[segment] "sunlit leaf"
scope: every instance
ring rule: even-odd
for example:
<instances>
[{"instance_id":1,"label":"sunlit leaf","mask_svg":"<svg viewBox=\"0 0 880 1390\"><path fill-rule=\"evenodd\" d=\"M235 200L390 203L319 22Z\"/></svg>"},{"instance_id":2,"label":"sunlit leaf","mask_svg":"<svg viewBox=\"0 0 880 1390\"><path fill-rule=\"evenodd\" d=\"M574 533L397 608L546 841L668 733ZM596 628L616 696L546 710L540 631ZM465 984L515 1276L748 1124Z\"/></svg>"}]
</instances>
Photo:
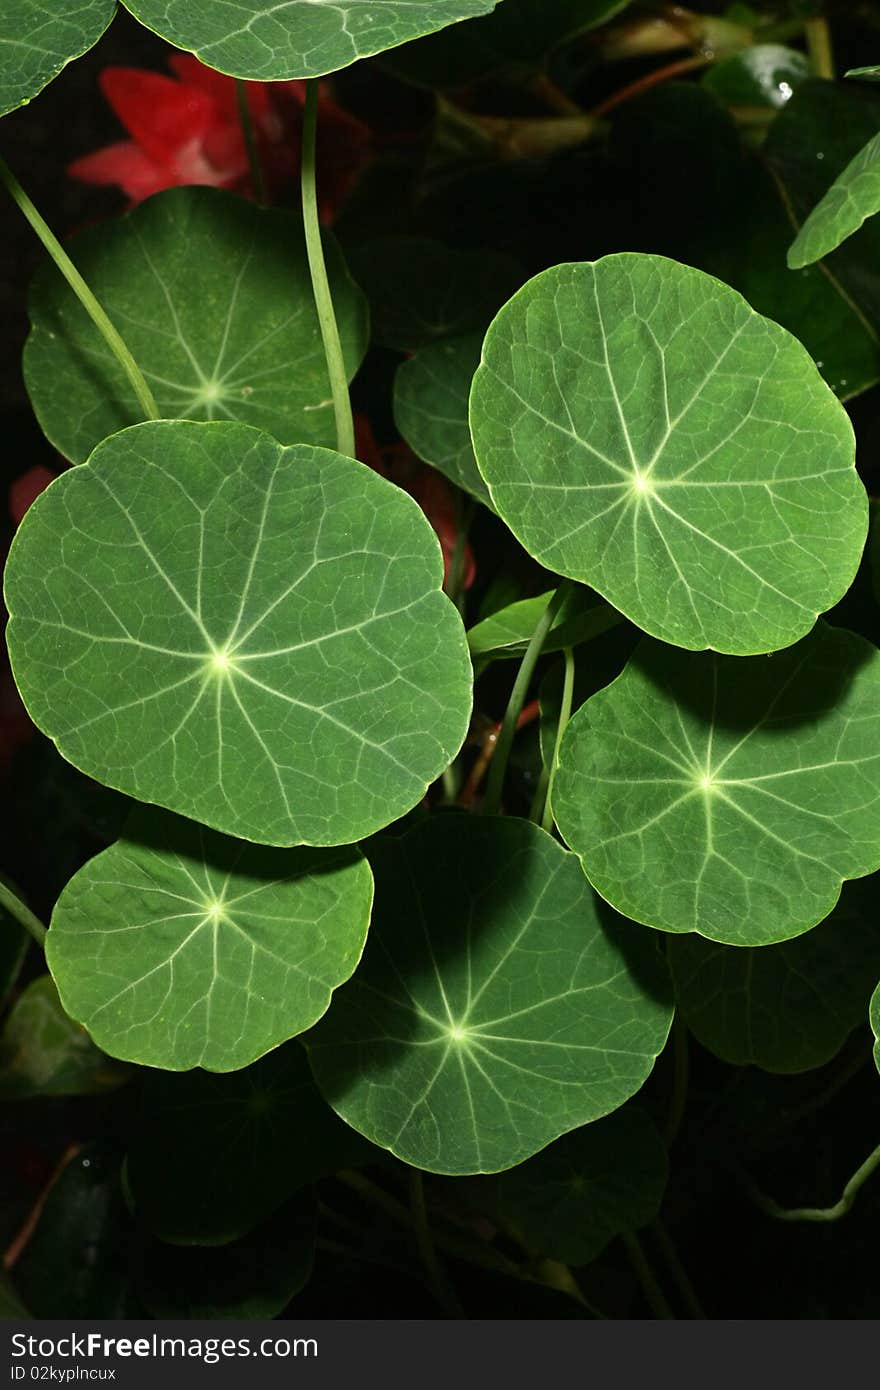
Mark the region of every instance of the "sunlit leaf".
<instances>
[{"instance_id":1,"label":"sunlit leaf","mask_svg":"<svg viewBox=\"0 0 880 1390\"><path fill-rule=\"evenodd\" d=\"M251 845L209 832L193 822L149 809L134 814L122 839L90 861L67 885L55 906L46 943L46 957L67 1012L84 1024L95 1041L111 1055L154 1067L227 1071L240 1068L312 1025L327 1008L333 989L350 976L360 957L369 922L372 888L370 869L356 849L275 849Z\"/></svg>"},{"instance_id":2,"label":"sunlit leaf","mask_svg":"<svg viewBox=\"0 0 880 1390\"><path fill-rule=\"evenodd\" d=\"M483 333L433 343L416 352L399 366L394 380L394 419L400 434L418 456L488 507L492 507L491 499L474 459L468 423L468 400L473 375L479 362Z\"/></svg>"},{"instance_id":3,"label":"sunlit leaf","mask_svg":"<svg viewBox=\"0 0 880 1390\"><path fill-rule=\"evenodd\" d=\"M512 1224L529 1248L546 1256L576 1266L592 1262L616 1235L640 1229L656 1218L665 1192L668 1166L666 1148L652 1120L639 1108L628 1107L564 1136L521 1165L498 1177L497 1200L500 1215Z\"/></svg>"},{"instance_id":4,"label":"sunlit leaf","mask_svg":"<svg viewBox=\"0 0 880 1390\"><path fill-rule=\"evenodd\" d=\"M129 1069L118 1065L94 1046L85 1031L63 1011L52 979L45 974L32 981L24 990L13 1007L0 1037L0 1099L22 1099L39 1096L101 1093L125 1083L132 1074Z\"/></svg>"},{"instance_id":5,"label":"sunlit leaf","mask_svg":"<svg viewBox=\"0 0 880 1390\"><path fill-rule=\"evenodd\" d=\"M147 1250L144 1273L138 1292L147 1309L158 1319L269 1319L277 1317L311 1276L314 1253L315 1202L311 1194L294 1200L257 1229L232 1244L211 1248L202 1246L182 1247L153 1242Z\"/></svg>"},{"instance_id":6,"label":"sunlit leaf","mask_svg":"<svg viewBox=\"0 0 880 1390\"><path fill-rule=\"evenodd\" d=\"M73 259L124 337L151 388L163 417L239 421L266 429L282 443L334 444L335 432L330 387L311 286L300 219L289 213L266 209L214 188L172 188L145 201L125 216L86 230L69 244ZM105 436L143 419L143 412L122 369L59 272L48 262L35 279L30 300L32 328L24 353L24 378L38 421L51 442L70 459L80 463ZM353 377L367 346L367 312L363 297L350 278L333 240L326 240L332 291L348 373Z\"/></svg>"},{"instance_id":7,"label":"sunlit leaf","mask_svg":"<svg viewBox=\"0 0 880 1390\"><path fill-rule=\"evenodd\" d=\"M549 569L591 585L648 633L684 647L748 654L787 646L811 629L817 615L843 595L855 574L867 532L867 498L855 472L853 427L800 344L779 326L756 314L737 293L703 273L663 258L623 253L596 262L558 266L535 277L502 309L489 329L471 393L470 422L477 462L498 511L527 550Z\"/></svg>"},{"instance_id":8,"label":"sunlit leaf","mask_svg":"<svg viewBox=\"0 0 880 1390\"><path fill-rule=\"evenodd\" d=\"M369 851L378 889L365 960L321 1024L304 1039L319 1088L343 1119L374 1142L416 1167L451 1174L491 1172L514 1166L563 1133L615 1110L642 1085L665 1041L672 1017L666 968L649 934L603 910L580 872L577 860L533 824L515 819L452 815L435 817L399 838L378 839Z\"/></svg>"},{"instance_id":9,"label":"sunlit leaf","mask_svg":"<svg viewBox=\"0 0 880 1390\"><path fill-rule=\"evenodd\" d=\"M80 56L93 46L110 23L116 10L115 0L66 0L63 5L45 0L0 0L0 116L29 102L72 60Z\"/></svg>"},{"instance_id":10,"label":"sunlit leaf","mask_svg":"<svg viewBox=\"0 0 880 1390\"><path fill-rule=\"evenodd\" d=\"M15 537L7 567L8 642L17 683L33 719L71 763L106 784L244 838L276 844L353 842L407 812L456 755L469 726L471 674L465 636L457 611L441 590L442 564L437 538L415 502L372 470L332 452L299 445L285 450L265 434L233 423L158 422L134 427L108 439L85 464L63 475L33 503Z\"/></svg>"},{"instance_id":11,"label":"sunlit leaf","mask_svg":"<svg viewBox=\"0 0 880 1390\"><path fill-rule=\"evenodd\" d=\"M561 834L578 854L593 885L618 910L639 921L672 932L694 931L712 940L740 946L761 946L798 936L827 916L837 901L843 880L860 877L880 866L880 652L857 635L819 624L809 637L772 657L748 661L685 653L644 641L617 680L584 704L568 725L552 802Z\"/></svg>"},{"instance_id":12,"label":"sunlit leaf","mask_svg":"<svg viewBox=\"0 0 880 1390\"><path fill-rule=\"evenodd\" d=\"M668 945L668 957L676 988L677 1004L697 1040L723 1060L735 1066L755 1065L769 1071L784 1073L800 1072L827 1064L838 1052L852 1030L863 1023L872 985L880 973L880 937L872 909L866 912L853 893L847 894L829 919L794 941L754 948L724 946L692 936L675 937Z\"/></svg>"},{"instance_id":13,"label":"sunlit leaf","mask_svg":"<svg viewBox=\"0 0 880 1390\"><path fill-rule=\"evenodd\" d=\"M318 1093L299 1043L280 1047L243 1071L222 1075L197 1070L183 1074L149 1074L145 1084L141 1112L127 1160L127 1178L138 1219L161 1240L179 1244L215 1245L235 1241L260 1224L302 1187L341 1168L353 1167L372 1155L368 1143L342 1123Z\"/></svg>"},{"instance_id":14,"label":"sunlit leaf","mask_svg":"<svg viewBox=\"0 0 880 1390\"><path fill-rule=\"evenodd\" d=\"M838 177L801 227L788 253L788 264L793 270L812 263L832 252L880 210L880 133L869 141Z\"/></svg>"},{"instance_id":15,"label":"sunlit leaf","mask_svg":"<svg viewBox=\"0 0 880 1390\"><path fill-rule=\"evenodd\" d=\"M281 4L260 0L122 0L140 22L177 47L195 52L204 64L235 76L266 81L313 77L332 72L463 19L490 13L497 0L332 0L283 0Z\"/></svg>"}]
</instances>

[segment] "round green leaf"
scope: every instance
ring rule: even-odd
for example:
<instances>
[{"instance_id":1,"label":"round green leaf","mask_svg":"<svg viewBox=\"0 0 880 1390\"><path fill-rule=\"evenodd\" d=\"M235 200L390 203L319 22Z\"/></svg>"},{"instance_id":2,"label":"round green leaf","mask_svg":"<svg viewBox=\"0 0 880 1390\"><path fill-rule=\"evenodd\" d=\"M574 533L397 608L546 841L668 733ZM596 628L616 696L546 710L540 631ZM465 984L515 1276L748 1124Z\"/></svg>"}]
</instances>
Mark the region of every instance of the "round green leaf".
<instances>
[{"instance_id":1,"label":"round green leaf","mask_svg":"<svg viewBox=\"0 0 880 1390\"><path fill-rule=\"evenodd\" d=\"M232 1244L216 1248L174 1246L153 1241L147 1250L143 1280L138 1291L145 1307L159 1319L269 1319L277 1317L311 1277L315 1243L315 1200L311 1194L295 1199L262 1226Z\"/></svg>"},{"instance_id":2,"label":"round green leaf","mask_svg":"<svg viewBox=\"0 0 880 1390\"><path fill-rule=\"evenodd\" d=\"M668 1165L666 1149L653 1121L640 1109L628 1107L562 1137L527 1162L499 1176L497 1193L498 1213L514 1226L528 1247L546 1256L575 1266L591 1263L616 1236L642 1228L657 1217L667 1183Z\"/></svg>"},{"instance_id":3,"label":"round green leaf","mask_svg":"<svg viewBox=\"0 0 880 1390\"><path fill-rule=\"evenodd\" d=\"M498 512L529 552L549 569L591 585L644 630L678 646L746 654L786 647L810 630L817 615L841 598L856 572L867 529L867 500L854 468L854 437L848 418L801 345L782 328L753 312L739 294L704 273L660 257L622 253L593 263L561 265L536 276L502 309L489 329L471 391L471 429L477 461Z\"/></svg>"},{"instance_id":4,"label":"round green leaf","mask_svg":"<svg viewBox=\"0 0 880 1390\"><path fill-rule=\"evenodd\" d=\"M259 0L122 0L125 5L140 22L177 47L194 52L206 65L237 77L268 81L321 76L456 22L491 12L497 0L332 0L282 0L282 4Z\"/></svg>"},{"instance_id":5,"label":"round green leaf","mask_svg":"<svg viewBox=\"0 0 880 1390\"><path fill-rule=\"evenodd\" d=\"M83 54L95 44L115 14L115 0L66 0L63 5L42 0L0 0L0 115L26 104L63 70L67 63Z\"/></svg>"},{"instance_id":6,"label":"round green leaf","mask_svg":"<svg viewBox=\"0 0 880 1390\"><path fill-rule=\"evenodd\" d=\"M118 1065L95 1047L84 1030L67 1016L61 1006L55 985L47 974L30 982L18 998L10 1013L0 1038L0 1099L6 1100L55 1095L76 1095L101 1093L125 1083L132 1075L129 1069Z\"/></svg>"},{"instance_id":7,"label":"round green leaf","mask_svg":"<svg viewBox=\"0 0 880 1390\"><path fill-rule=\"evenodd\" d=\"M360 957L369 922L372 888L370 869L357 850L275 850L234 841L180 818L145 809L134 813L121 840L89 861L65 887L53 911L45 954L66 1012L84 1024L97 1044L114 1057L176 1071L199 1067L218 1072L239 1069L313 1024L328 1007L333 989L352 974Z\"/></svg>"},{"instance_id":8,"label":"round green leaf","mask_svg":"<svg viewBox=\"0 0 880 1390\"><path fill-rule=\"evenodd\" d=\"M131 213L85 231L71 243L72 258L122 334L151 387L161 414L168 418L236 420L265 429L283 443L333 444L335 433L331 395L300 222L293 214L266 209L214 188L172 188L138 205ZM80 462L107 436L144 418L128 379L61 274L48 262L36 277L30 299L31 332L23 356L24 379L39 423L50 441L73 462ZM367 307L332 240L326 244L332 293L348 372L353 377L367 348Z\"/></svg>"},{"instance_id":9,"label":"round green leaf","mask_svg":"<svg viewBox=\"0 0 880 1390\"><path fill-rule=\"evenodd\" d=\"M808 265L829 254L861 227L865 220L880 211L880 133L868 142L837 178L803 224L788 253L788 263L792 270Z\"/></svg>"},{"instance_id":10,"label":"round green leaf","mask_svg":"<svg viewBox=\"0 0 880 1390\"><path fill-rule=\"evenodd\" d=\"M829 919L794 941L754 948L729 947L686 935L670 941L667 949L680 1011L698 1040L718 1057L735 1066L755 1065L774 1073L796 1073L823 1066L835 1057L853 1029L863 1022L872 985L880 973L880 935L873 917L869 920L849 894Z\"/></svg>"},{"instance_id":11,"label":"round green leaf","mask_svg":"<svg viewBox=\"0 0 880 1390\"><path fill-rule=\"evenodd\" d=\"M430 819L402 837L377 840L369 849L378 891L369 941L361 967L320 1025L304 1040L319 1088L340 1116L369 1139L416 1167L449 1174L492 1172L513 1166L568 1130L616 1109L643 1084L664 1044L672 1017L667 969L649 935L603 910L580 872L577 860L540 829L526 821L449 815Z\"/></svg>"},{"instance_id":12,"label":"round green leaf","mask_svg":"<svg viewBox=\"0 0 880 1390\"><path fill-rule=\"evenodd\" d=\"M300 1044L294 1041L270 1053L251 1066L235 1073L213 1074L198 1070L182 1074L152 1073L146 1077L141 1111L126 1163L129 1190L139 1220L161 1240L178 1244L218 1245L237 1240L265 1220L293 1194L319 1178L379 1155L357 1134L342 1123L318 1093Z\"/></svg>"},{"instance_id":13,"label":"round green leaf","mask_svg":"<svg viewBox=\"0 0 880 1390\"><path fill-rule=\"evenodd\" d=\"M375 343L404 352L412 352L438 340L457 337L477 329L484 330L494 314L521 283L524 275L517 261L496 251L452 248L430 238L391 234L367 242L348 251L348 262L354 278L366 294L370 306L371 334Z\"/></svg>"},{"instance_id":14,"label":"round green leaf","mask_svg":"<svg viewBox=\"0 0 880 1390\"><path fill-rule=\"evenodd\" d=\"M441 590L442 564L437 538L418 506L403 492L351 458L303 445L284 449L265 434L238 424L159 422L134 427L104 441L86 464L61 476L35 501L15 537L7 566L8 641L15 677L31 716L70 762L101 782L243 838L276 845L352 843L411 810L454 757L467 734L473 677L459 613Z\"/></svg>"},{"instance_id":15,"label":"round green leaf","mask_svg":"<svg viewBox=\"0 0 880 1390\"><path fill-rule=\"evenodd\" d=\"M581 707L565 733L552 803L560 830L599 893L628 917L666 931L695 933L737 946L762 946L800 935L828 915L838 898L843 880L863 876L880 866L880 653L860 636L822 624L800 643L770 657L748 661L685 653L643 641L621 675Z\"/></svg>"},{"instance_id":16,"label":"round green leaf","mask_svg":"<svg viewBox=\"0 0 880 1390\"><path fill-rule=\"evenodd\" d=\"M468 398L474 372L479 362L482 333L429 344L401 363L395 376L393 404L395 424L401 435L417 455L485 505L492 507L491 499L474 459L468 423Z\"/></svg>"}]
</instances>

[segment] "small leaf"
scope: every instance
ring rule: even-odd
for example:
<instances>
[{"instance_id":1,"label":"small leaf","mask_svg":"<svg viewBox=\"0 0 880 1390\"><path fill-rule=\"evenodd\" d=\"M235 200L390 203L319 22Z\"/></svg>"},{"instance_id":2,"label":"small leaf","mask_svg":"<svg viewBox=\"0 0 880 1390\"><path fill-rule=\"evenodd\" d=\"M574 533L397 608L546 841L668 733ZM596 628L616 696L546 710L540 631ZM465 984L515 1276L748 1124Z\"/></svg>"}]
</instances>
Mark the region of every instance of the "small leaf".
<instances>
[{"instance_id":1,"label":"small leaf","mask_svg":"<svg viewBox=\"0 0 880 1390\"><path fill-rule=\"evenodd\" d=\"M472 656L493 659L521 657L524 653L541 617L555 591L551 590L537 596L514 602L479 622L467 632L468 643ZM589 641L621 622L621 615L600 601L588 590L579 587L573 589L563 602L554 620L542 649L543 655Z\"/></svg>"},{"instance_id":2,"label":"small leaf","mask_svg":"<svg viewBox=\"0 0 880 1390\"><path fill-rule=\"evenodd\" d=\"M381 1155L340 1121L318 1093L299 1043L285 1045L242 1071L221 1075L198 1071L182 1074L155 1073L147 1075L140 1117L128 1155L127 1176L137 1216L159 1239L170 1243L215 1245L237 1240L269 1218L292 1195L319 1178Z\"/></svg>"},{"instance_id":3,"label":"small leaf","mask_svg":"<svg viewBox=\"0 0 880 1390\"><path fill-rule=\"evenodd\" d=\"M502 309L489 329L471 391L471 429L477 461L498 512L530 554L551 570L591 585L644 630L670 643L746 655L787 646L811 629L817 615L843 596L856 571L867 532L867 501L855 471L853 427L800 344L779 326L756 314L736 292L701 272L659 257L622 253L591 264L562 265L537 275Z\"/></svg>"},{"instance_id":4,"label":"small leaf","mask_svg":"<svg viewBox=\"0 0 880 1390\"><path fill-rule=\"evenodd\" d=\"M547 1257L577 1266L591 1263L616 1236L642 1228L657 1217L667 1183L668 1165L666 1149L656 1127L644 1111L627 1107L562 1137L520 1166L498 1177L497 1202L500 1215L514 1226L529 1248Z\"/></svg>"},{"instance_id":5,"label":"small leaf","mask_svg":"<svg viewBox=\"0 0 880 1390\"><path fill-rule=\"evenodd\" d=\"M375 343L404 352L413 352L439 340L457 337L486 327L494 314L523 281L522 268L510 257L487 249L454 249L429 238L389 234L348 250L348 263L352 274L366 295L370 306L371 336Z\"/></svg>"},{"instance_id":6,"label":"small leaf","mask_svg":"<svg viewBox=\"0 0 880 1390\"><path fill-rule=\"evenodd\" d=\"M238 77L266 81L313 77L327 74L455 22L492 11L496 0L338 0L286 0L281 5L264 0L242 0L238 3L218 5L217 0L123 0L126 7L140 22L177 47L194 52L204 64Z\"/></svg>"},{"instance_id":7,"label":"small leaf","mask_svg":"<svg viewBox=\"0 0 880 1390\"><path fill-rule=\"evenodd\" d=\"M64 889L54 910L46 944L47 960L67 1011L83 1023L97 1043L109 1054L145 1065L179 1071L197 1066L225 1072L246 1066L272 1048L310 1027L327 1008L333 990L352 973L359 960L369 923L372 889L370 869L357 850L277 850L249 845L206 831L191 821L146 809L134 812L122 839L87 863Z\"/></svg>"},{"instance_id":8,"label":"small leaf","mask_svg":"<svg viewBox=\"0 0 880 1390\"><path fill-rule=\"evenodd\" d=\"M880 972L880 939L873 916L864 915L851 894L845 897L830 918L801 937L777 945L746 948L717 945L693 936L678 937L668 942L668 958L675 982L678 1007L698 1040L718 1057L735 1066L755 1065L772 1072L795 1073L825 1065L835 1057L852 1030L863 1022L872 984Z\"/></svg>"},{"instance_id":9,"label":"small leaf","mask_svg":"<svg viewBox=\"0 0 880 1390\"><path fill-rule=\"evenodd\" d=\"M880 133L869 141L838 177L801 227L788 253L788 263L791 269L797 269L821 259L833 251L862 226L867 219L880 211Z\"/></svg>"},{"instance_id":10,"label":"small leaf","mask_svg":"<svg viewBox=\"0 0 880 1390\"><path fill-rule=\"evenodd\" d=\"M147 1250L146 1266L139 1293L147 1309L159 1319L271 1319L277 1317L310 1279L314 1255L315 1227L315 1203L311 1193L292 1202L261 1226L236 1242L218 1248L169 1246L155 1241Z\"/></svg>"},{"instance_id":11,"label":"small leaf","mask_svg":"<svg viewBox=\"0 0 880 1390\"><path fill-rule=\"evenodd\" d=\"M45 0L0 0L0 116L28 103L74 59L82 55L96 43L113 18L116 9L115 0L66 0L63 5L47 4Z\"/></svg>"},{"instance_id":12,"label":"small leaf","mask_svg":"<svg viewBox=\"0 0 880 1390\"><path fill-rule=\"evenodd\" d=\"M93 1045L86 1032L63 1011L54 982L47 974L31 981L13 1006L0 1039L0 1100L18 1100L38 1096L99 1094L125 1083L132 1074L128 1068L119 1066Z\"/></svg>"},{"instance_id":13,"label":"small leaf","mask_svg":"<svg viewBox=\"0 0 880 1390\"><path fill-rule=\"evenodd\" d=\"M821 624L795 647L754 661L684 653L644 641L617 680L582 706L565 733L552 803L560 830L598 892L628 917L669 932L694 931L712 940L739 946L764 946L798 936L827 916L837 901L843 880L863 876L880 866L880 653L860 636Z\"/></svg>"},{"instance_id":14,"label":"small leaf","mask_svg":"<svg viewBox=\"0 0 880 1390\"><path fill-rule=\"evenodd\" d=\"M528 821L450 814L432 818L401 837L375 840L369 850L378 890L373 922L363 964L320 1025L304 1040L319 1088L344 1120L375 1143L416 1167L449 1174L492 1172L514 1166L563 1133L616 1109L642 1085L665 1041L672 1018L666 967L647 934L600 908L572 856Z\"/></svg>"},{"instance_id":15,"label":"small leaf","mask_svg":"<svg viewBox=\"0 0 880 1390\"><path fill-rule=\"evenodd\" d=\"M875 1038L875 1042L873 1051L875 1063L880 1072L880 985L878 985L871 999L869 1013L870 1024Z\"/></svg>"},{"instance_id":16,"label":"small leaf","mask_svg":"<svg viewBox=\"0 0 880 1390\"><path fill-rule=\"evenodd\" d=\"M703 78L703 85L724 103L733 106L780 108L786 104L798 86L812 74L811 64L806 54L779 44L757 44L715 62Z\"/></svg>"},{"instance_id":17,"label":"small leaf","mask_svg":"<svg viewBox=\"0 0 880 1390\"><path fill-rule=\"evenodd\" d=\"M332 444L336 439L331 394L312 291L300 219L289 213L261 208L233 195L205 187L170 188L138 205L131 213L83 232L70 244L73 260L124 337L166 418L238 420L267 430L282 443ZM144 418L128 379L60 273L48 262L35 278L30 299L31 332L24 351L24 379L39 423L50 441L73 462L80 462L107 436ZM349 276L333 240L325 246L334 303L349 377L353 376L367 348L367 304Z\"/></svg>"},{"instance_id":18,"label":"small leaf","mask_svg":"<svg viewBox=\"0 0 880 1390\"><path fill-rule=\"evenodd\" d=\"M417 456L438 470L489 508L494 507L474 458L468 422L468 400L473 375L479 362L482 337L482 333L429 344L400 364L395 376L393 404L395 424L401 435Z\"/></svg>"},{"instance_id":19,"label":"small leaf","mask_svg":"<svg viewBox=\"0 0 880 1390\"><path fill-rule=\"evenodd\" d=\"M351 458L303 445L284 449L266 435L238 424L177 422L138 425L103 442L87 464L63 474L31 507L13 542L6 574L9 646L15 677L31 716L70 762L105 784L246 839L276 844L353 842L405 814L451 761L468 731L472 673L460 615L440 589L443 568L437 538L417 505L403 492Z\"/></svg>"}]
</instances>

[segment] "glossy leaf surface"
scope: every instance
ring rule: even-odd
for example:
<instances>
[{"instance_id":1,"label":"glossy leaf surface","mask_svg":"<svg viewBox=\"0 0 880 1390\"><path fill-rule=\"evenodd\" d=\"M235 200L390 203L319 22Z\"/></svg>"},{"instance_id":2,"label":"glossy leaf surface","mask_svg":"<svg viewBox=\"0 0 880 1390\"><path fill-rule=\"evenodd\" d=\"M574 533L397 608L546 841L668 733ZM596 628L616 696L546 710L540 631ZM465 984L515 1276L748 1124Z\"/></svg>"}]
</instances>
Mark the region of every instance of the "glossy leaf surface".
<instances>
[{"instance_id":1,"label":"glossy leaf surface","mask_svg":"<svg viewBox=\"0 0 880 1390\"><path fill-rule=\"evenodd\" d=\"M666 969L649 936L601 908L573 857L534 825L520 820L451 815L437 817L399 838L379 839L369 849L378 892L368 946L358 974L337 997L326 1019L304 1039L319 1088L343 1119L367 1137L416 1167L451 1174L490 1172L512 1167L564 1132L616 1109L643 1084L664 1044L672 1016Z\"/></svg>"},{"instance_id":2,"label":"glossy leaf surface","mask_svg":"<svg viewBox=\"0 0 880 1390\"><path fill-rule=\"evenodd\" d=\"M492 12L496 0L284 0L279 5L263 0L123 0L126 6L139 21L175 46L195 53L204 64L235 76L266 81L319 76L341 69L361 58L368 57L461 20Z\"/></svg>"},{"instance_id":3,"label":"glossy leaf surface","mask_svg":"<svg viewBox=\"0 0 880 1390\"><path fill-rule=\"evenodd\" d=\"M268 849L207 832L193 822L150 810L134 813L121 840L90 861L66 886L55 907L46 944L47 960L67 1011L86 1026L94 1039L109 1054L145 1065L179 1071L197 1067L220 1072L240 1068L312 1025L327 1008L333 989L352 973L360 957L369 922L372 888L370 869L357 850Z\"/></svg>"},{"instance_id":4,"label":"glossy leaf surface","mask_svg":"<svg viewBox=\"0 0 880 1390\"><path fill-rule=\"evenodd\" d=\"M821 624L796 647L753 661L678 652L648 641L641 645L619 678L583 705L570 723L563 741L553 801L558 827L598 891L620 911L640 922L671 932L694 931L710 939L740 946L769 944L800 935L828 915L839 897L842 880L862 876L880 866L880 652L859 636Z\"/></svg>"},{"instance_id":5,"label":"glossy leaf surface","mask_svg":"<svg viewBox=\"0 0 880 1390\"><path fill-rule=\"evenodd\" d=\"M329 384L299 218L289 213L265 209L214 188L171 188L143 202L129 214L81 233L69 246L75 263L124 337L166 418L239 421L265 429L283 443L333 444L336 438ZM47 263L35 279L30 300L32 330L23 353L25 381L38 421L51 442L73 462L80 462L107 436L144 418L125 374L58 271ZM366 350L368 332L366 302L348 274L333 240L326 241L333 298L349 377L353 376Z\"/></svg>"},{"instance_id":6,"label":"glossy leaf surface","mask_svg":"<svg viewBox=\"0 0 880 1390\"><path fill-rule=\"evenodd\" d=\"M500 1213L511 1222L528 1247L546 1256L576 1266L592 1262L617 1235L640 1229L657 1217L666 1185L668 1164L666 1150L656 1127L644 1111L629 1106L562 1137L526 1162L498 1178L497 1200Z\"/></svg>"},{"instance_id":7,"label":"glossy leaf surface","mask_svg":"<svg viewBox=\"0 0 880 1390\"><path fill-rule=\"evenodd\" d=\"M110 23L116 10L115 0L67 0L63 5L44 0L0 0L0 115L28 103L72 60L80 56L93 46Z\"/></svg>"},{"instance_id":8,"label":"glossy leaf surface","mask_svg":"<svg viewBox=\"0 0 880 1390\"><path fill-rule=\"evenodd\" d=\"M133 427L99 445L88 463L63 475L32 505L14 541L6 573L9 647L16 679L32 717L70 762L103 783L244 838L276 844L353 842L410 810L456 754L467 732L472 674L459 613L441 591L442 565L437 538L415 502L369 469L332 452L299 445L285 450L265 434L237 424L160 422Z\"/></svg>"},{"instance_id":9,"label":"glossy leaf surface","mask_svg":"<svg viewBox=\"0 0 880 1390\"><path fill-rule=\"evenodd\" d=\"M662 258L622 253L597 262L558 266L535 277L501 311L489 329L471 391L470 422L477 462L500 515L529 552L549 569L591 585L642 628L670 643L746 655L787 646L812 628L816 616L843 595L855 573L867 533L867 498L854 470L854 440L849 420L800 344L779 326L756 314L737 293L703 273Z\"/></svg>"}]
</instances>

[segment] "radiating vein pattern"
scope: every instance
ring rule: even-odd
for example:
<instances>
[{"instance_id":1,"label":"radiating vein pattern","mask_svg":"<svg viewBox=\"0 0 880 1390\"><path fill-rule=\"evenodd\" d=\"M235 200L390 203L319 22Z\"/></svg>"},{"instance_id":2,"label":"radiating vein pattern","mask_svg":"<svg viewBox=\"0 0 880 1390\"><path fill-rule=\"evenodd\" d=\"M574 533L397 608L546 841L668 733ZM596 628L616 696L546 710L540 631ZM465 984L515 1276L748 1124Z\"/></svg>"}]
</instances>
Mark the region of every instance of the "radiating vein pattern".
<instances>
[{"instance_id":1,"label":"radiating vein pattern","mask_svg":"<svg viewBox=\"0 0 880 1390\"><path fill-rule=\"evenodd\" d=\"M123 0L135 17L175 46L192 51L209 66L240 77L259 80L318 77L461 20L491 13L496 0L272 0L132 0Z\"/></svg>"},{"instance_id":2,"label":"radiating vein pattern","mask_svg":"<svg viewBox=\"0 0 880 1390\"><path fill-rule=\"evenodd\" d=\"M642 1085L664 1043L672 1017L666 968L647 935L607 911L592 894L574 857L536 827L525 821L452 815L436 817L402 837L377 841L368 849L378 892L368 946L356 977L337 995L332 1011L305 1040L318 1086L342 1118L374 1142L419 1168L453 1174L499 1171L520 1162L559 1135L615 1109Z\"/></svg>"},{"instance_id":3,"label":"radiating vein pattern","mask_svg":"<svg viewBox=\"0 0 880 1390\"><path fill-rule=\"evenodd\" d=\"M84 53L95 44L112 19L115 9L115 0L67 0L62 6L55 0L0 0L0 116L27 103L61 72L68 62Z\"/></svg>"},{"instance_id":4,"label":"radiating vein pattern","mask_svg":"<svg viewBox=\"0 0 880 1390\"><path fill-rule=\"evenodd\" d=\"M336 440L330 389L300 224L292 214L264 209L213 188L188 187L167 190L141 203L132 213L84 232L71 243L72 257L127 342L147 380L163 417L238 421L265 429L281 442L330 445ZM52 265L46 265L35 279L30 302L32 330L24 351L24 379L40 424L51 441L71 460L79 463L106 436L144 418L130 383L69 287ZM326 249L332 291L348 373L353 376L367 348L367 303L348 274L334 241L328 239Z\"/></svg>"},{"instance_id":5,"label":"radiating vein pattern","mask_svg":"<svg viewBox=\"0 0 880 1390\"><path fill-rule=\"evenodd\" d=\"M203 829L192 822L151 809L134 812L122 839L90 861L68 882L55 907L47 940L47 959L65 1008L108 1054L149 1066L182 1071L196 1066L219 1072L240 1068L312 1025L326 1011L333 989L352 974L364 946L372 897L372 877L367 863L355 848L279 850L245 844Z\"/></svg>"},{"instance_id":6,"label":"radiating vein pattern","mask_svg":"<svg viewBox=\"0 0 880 1390\"><path fill-rule=\"evenodd\" d=\"M880 866L880 654L860 636L821 623L801 642L773 656L748 660L676 651L645 640L618 679L583 705L565 731L553 807L564 839L577 852L594 887L617 909L638 921L672 932L694 931L720 943L760 946L798 936L827 916L836 903L843 880L861 877Z\"/></svg>"},{"instance_id":7,"label":"radiating vein pattern","mask_svg":"<svg viewBox=\"0 0 880 1390\"><path fill-rule=\"evenodd\" d=\"M487 335L471 391L470 422L477 463L498 511L529 552L552 570L591 585L647 632L675 645L746 655L785 647L809 631L817 615L838 600L853 579L866 536L866 496L854 470L854 435L845 412L800 344L781 327L753 312L741 296L712 277L663 258L623 253L592 264L561 265L536 276L499 312Z\"/></svg>"},{"instance_id":8,"label":"radiating vein pattern","mask_svg":"<svg viewBox=\"0 0 880 1390\"><path fill-rule=\"evenodd\" d=\"M351 843L410 810L456 754L468 729L472 678L464 630L456 610L441 591L442 566L437 539L415 502L369 469L329 451L303 446L284 449L266 435L241 425L158 422L134 427L101 444L88 463L60 477L20 527L7 569L8 640L17 681L33 718L72 763L106 784L247 839L276 845Z\"/></svg>"}]
</instances>

